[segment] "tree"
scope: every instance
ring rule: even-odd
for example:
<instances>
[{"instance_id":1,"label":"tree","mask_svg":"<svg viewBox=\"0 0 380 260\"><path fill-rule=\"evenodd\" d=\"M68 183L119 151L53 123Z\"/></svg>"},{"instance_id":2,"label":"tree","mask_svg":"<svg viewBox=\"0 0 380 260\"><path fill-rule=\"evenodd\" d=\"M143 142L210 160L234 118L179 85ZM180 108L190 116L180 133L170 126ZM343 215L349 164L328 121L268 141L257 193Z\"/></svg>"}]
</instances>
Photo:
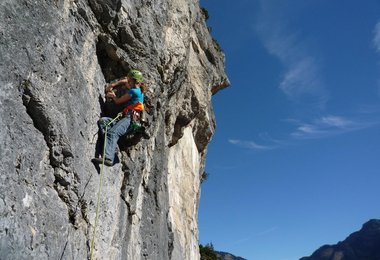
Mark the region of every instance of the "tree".
<instances>
[{"instance_id":1,"label":"tree","mask_svg":"<svg viewBox=\"0 0 380 260\"><path fill-rule=\"evenodd\" d=\"M208 243L204 246L200 244L200 246L199 244L200 250L201 260L217 260L217 255L215 251L212 243Z\"/></svg>"},{"instance_id":2,"label":"tree","mask_svg":"<svg viewBox=\"0 0 380 260\"><path fill-rule=\"evenodd\" d=\"M209 175L209 172L208 174L205 170L202 174L200 179L201 183L202 183L208 179Z\"/></svg>"}]
</instances>

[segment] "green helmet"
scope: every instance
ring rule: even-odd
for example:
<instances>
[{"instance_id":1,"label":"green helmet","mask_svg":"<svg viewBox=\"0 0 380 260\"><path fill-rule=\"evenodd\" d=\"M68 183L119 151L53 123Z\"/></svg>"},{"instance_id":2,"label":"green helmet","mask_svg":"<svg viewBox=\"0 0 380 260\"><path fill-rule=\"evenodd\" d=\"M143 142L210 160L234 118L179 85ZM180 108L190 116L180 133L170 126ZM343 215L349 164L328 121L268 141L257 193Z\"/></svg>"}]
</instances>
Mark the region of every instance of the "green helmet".
<instances>
[{"instance_id":1,"label":"green helmet","mask_svg":"<svg viewBox=\"0 0 380 260\"><path fill-rule=\"evenodd\" d=\"M140 82L143 80L143 76L141 72L137 70L136 70L133 69L129 71L127 75L127 77L135 79Z\"/></svg>"}]
</instances>

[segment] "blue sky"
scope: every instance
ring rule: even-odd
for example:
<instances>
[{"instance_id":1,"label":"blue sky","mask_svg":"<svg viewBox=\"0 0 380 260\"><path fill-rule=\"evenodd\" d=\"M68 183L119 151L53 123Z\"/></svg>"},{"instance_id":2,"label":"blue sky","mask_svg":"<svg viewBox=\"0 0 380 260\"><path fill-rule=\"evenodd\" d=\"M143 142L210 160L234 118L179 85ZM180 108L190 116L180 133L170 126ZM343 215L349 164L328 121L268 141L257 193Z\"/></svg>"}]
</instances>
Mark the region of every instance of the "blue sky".
<instances>
[{"instance_id":1,"label":"blue sky","mask_svg":"<svg viewBox=\"0 0 380 260\"><path fill-rule=\"evenodd\" d=\"M209 11L210 18L208 24L212 29L212 34L220 44L226 55L226 70L232 85L213 96L213 104L216 115L217 129L208 150L206 170L211 176L203 183L199 215L200 242L204 244L212 242L216 250L227 251L251 260L292 260L309 255L324 244L334 244L361 228L362 224L372 218L380 218L380 2L373 0L360 1L302 0L202 0L201 5Z\"/></svg>"}]
</instances>

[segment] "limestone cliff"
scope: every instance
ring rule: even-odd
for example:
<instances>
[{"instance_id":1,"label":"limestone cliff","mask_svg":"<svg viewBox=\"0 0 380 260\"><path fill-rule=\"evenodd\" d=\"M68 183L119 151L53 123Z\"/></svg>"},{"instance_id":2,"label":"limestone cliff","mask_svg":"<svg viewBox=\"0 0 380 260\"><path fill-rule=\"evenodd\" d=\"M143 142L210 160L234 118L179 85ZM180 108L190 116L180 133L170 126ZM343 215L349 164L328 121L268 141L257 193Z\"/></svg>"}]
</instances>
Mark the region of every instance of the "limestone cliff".
<instances>
[{"instance_id":1,"label":"limestone cliff","mask_svg":"<svg viewBox=\"0 0 380 260\"><path fill-rule=\"evenodd\" d=\"M210 96L229 84L224 71L224 57L209 34L204 17L197 0L132 0L1 0L0 5L0 137L0 259L85 259L89 257L100 176L99 171L90 161L95 152L96 123L104 107L104 83L124 76L132 67L142 71L150 88L148 95L149 111L147 118L149 139L142 139L138 136L121 140L118 164L111 168L106 168L100 200L99 221L96 234L94 259L199 259L197 214L200 191L200 175L203 171L207 145L214 132L215 123Z\"/></svg>"}]
</instances>

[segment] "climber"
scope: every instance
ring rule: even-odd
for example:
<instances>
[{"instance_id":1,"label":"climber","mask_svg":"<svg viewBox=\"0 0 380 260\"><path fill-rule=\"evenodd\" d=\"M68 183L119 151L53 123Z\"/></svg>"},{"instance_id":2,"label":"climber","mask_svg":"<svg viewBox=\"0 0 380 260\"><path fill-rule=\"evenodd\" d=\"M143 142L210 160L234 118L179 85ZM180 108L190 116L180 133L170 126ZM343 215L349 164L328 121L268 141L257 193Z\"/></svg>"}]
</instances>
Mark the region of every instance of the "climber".
<instances>
[{"instance_id":1,"label":"climber","mask_svg":"<svg viewBox=\"0 0 380 260\"><path fill-rule=\"evenodd\" d=\"M117 143L120 137L127 133L132 120L139 120L141 113L144 109L144 94L146 91L147 86L142 83L143 77L141 72L133 69L129 71L126 78L107 85L105 89L106 97L111 99L117 105L123 105L124 108L122 112L120 120L116 121L116 120L108 126L107 134L105 142L104 164L108 166L113 166L114 157L115 157ZM109 117L101 117L98 122L99 130L99 134L103 136L105 133L105 128L113 119ZM115 93L113 89L120 85L127 89L127 93L119 97ZM93 158L91 162L98 163L103 163L103 158Z\"/></svg>"}]
</instances>

